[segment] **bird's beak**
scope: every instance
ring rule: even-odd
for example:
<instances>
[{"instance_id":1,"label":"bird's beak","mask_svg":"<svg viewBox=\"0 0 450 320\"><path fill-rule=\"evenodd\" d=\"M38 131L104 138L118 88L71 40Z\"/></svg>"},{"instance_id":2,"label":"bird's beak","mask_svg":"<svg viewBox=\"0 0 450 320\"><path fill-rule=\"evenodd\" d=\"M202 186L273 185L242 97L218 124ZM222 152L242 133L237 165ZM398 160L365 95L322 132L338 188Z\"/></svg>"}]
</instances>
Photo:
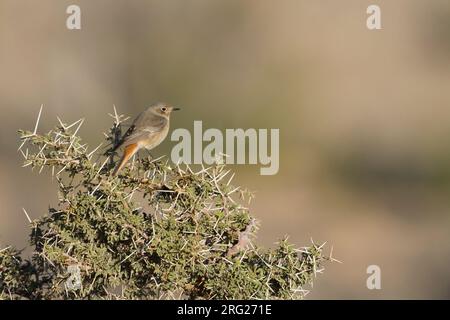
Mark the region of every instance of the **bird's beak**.
<instances>
[{"instance_id":1,"label":"bird's beak","mask_svg":"<svg viewBox=\"0 0 450 320\"><path fill-rule=\"evenodd\" d=\"M182 109L175 107L171 110L176 111L178 111Z\"/></svg>"}]
</instances>

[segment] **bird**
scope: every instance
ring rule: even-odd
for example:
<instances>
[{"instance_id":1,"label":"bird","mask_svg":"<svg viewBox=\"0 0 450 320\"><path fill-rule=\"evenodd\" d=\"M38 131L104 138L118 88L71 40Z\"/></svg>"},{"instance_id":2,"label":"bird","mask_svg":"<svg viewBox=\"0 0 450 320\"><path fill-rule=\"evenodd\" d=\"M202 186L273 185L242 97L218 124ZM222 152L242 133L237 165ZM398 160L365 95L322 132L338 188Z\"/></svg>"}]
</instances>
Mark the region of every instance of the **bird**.
<instances>
[{"instance_id":1,"label":"bird","mask_svg":"<svg viewBox=\"0 0 450 320\"><path fill-rule=\"evenodd\" d=\"M113 171L112 175L116 176L120 170L124 167L130 158L143 148L151 150L159 145L166 137L169 131L170 116L172 112L180 109L163 102L159 102L148 107L135 118L132 124L119 141L119 143L111 150L114 152L121 147L124 147L123 155Z\"/></svg>"}]
</instances>

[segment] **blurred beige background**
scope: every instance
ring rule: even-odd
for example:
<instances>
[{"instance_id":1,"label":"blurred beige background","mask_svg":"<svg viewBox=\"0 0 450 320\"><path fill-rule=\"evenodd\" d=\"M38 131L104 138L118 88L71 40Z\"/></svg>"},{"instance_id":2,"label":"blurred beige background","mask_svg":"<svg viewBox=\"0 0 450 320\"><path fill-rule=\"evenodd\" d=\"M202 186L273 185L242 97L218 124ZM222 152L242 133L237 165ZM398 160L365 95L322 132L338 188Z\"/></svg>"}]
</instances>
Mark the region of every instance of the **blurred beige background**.
<instances>
[{"instance_id":1,"label":"blurred beige background","mask_svg":"<svg viewBox=\"0 0 450 320\"><path fill-rule=\"evenodd\" d=\"M16 131L20 128L32 129L40 104L45 104L40 130L48 130L55 124L57 114L68 122L86 117L81 134L93 146L99 143L110 122L108 115L114 103L121 112L134 115L150 103L161 100L183 107L183 112L175 115L172 127L192 128L193 120L203 120L205 127L230 128L280 128L280 170L277 176L259 176L259 166L235 166L237 182L257 192L251 212L262 221L258 242L268 246L287 233L297 245L307 245L311 238L318 242L328 241L334 248L334 256L344 263L327 264L324 274L319 276L309 298L450 298L450 141L450 4L447 0L345 1L262 0L122 1L48 1L0 0L0 245L26 246L28 230L22 207L36 218L56 203L55 186L47 174L39 175L21 167ZM370 32L366 27L366 7L374 3L381 5L383 30ZM71 4L81 5L83 28L79 31L66 30L66 7ZM366 289L366 267L372 264L380 265L382 272L382 290ZM154 154L167 154L173 144L168 139Z\"/></svg>"}]
</instances>

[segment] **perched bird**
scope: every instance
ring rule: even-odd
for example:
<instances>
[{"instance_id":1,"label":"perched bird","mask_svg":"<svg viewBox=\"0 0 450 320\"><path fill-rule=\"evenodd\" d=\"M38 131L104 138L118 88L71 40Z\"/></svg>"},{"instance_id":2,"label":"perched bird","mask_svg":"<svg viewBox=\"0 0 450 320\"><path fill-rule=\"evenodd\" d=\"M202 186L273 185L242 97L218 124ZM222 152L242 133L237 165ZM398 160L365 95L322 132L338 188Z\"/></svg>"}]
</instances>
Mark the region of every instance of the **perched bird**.
<instances>
[{"instance_id":1,"label":"perched bird","mask_svg":"<svg viewBox=\"0 0 450 320\"><path fill-rule=\"evenodd\" d=\"M113 176L117 174L125 165L129 159L141 149L143 148L150 150L159 145L167 136L169 129L170 116L171 112L179 109L164 103L157 103L147 108L146 110L139 114L130 127L123 136L118 144L113 148L112 152L123 146L124 148L123 156L116 167L113 172Z\"/></svg>"}]
</instances>

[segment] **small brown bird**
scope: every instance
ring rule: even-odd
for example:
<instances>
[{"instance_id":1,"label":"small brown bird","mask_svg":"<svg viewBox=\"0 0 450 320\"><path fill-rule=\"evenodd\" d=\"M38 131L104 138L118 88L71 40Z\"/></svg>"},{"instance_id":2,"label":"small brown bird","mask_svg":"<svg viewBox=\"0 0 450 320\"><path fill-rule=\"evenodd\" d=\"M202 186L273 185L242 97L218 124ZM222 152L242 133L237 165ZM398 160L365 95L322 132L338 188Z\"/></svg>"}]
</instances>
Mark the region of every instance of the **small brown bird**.
<instances>
[{"instance_id":1,"label":"small brown bird","mask_svg":"<svg viewBox=\"0 0 450 320\"><path fill-rule=\"evenodd\" d=\"M123 146L124 150L123 156L116 167L113 172L113 176L115 175L124 167L128 160L142 148L150 150L159 145L167 136L169 129L170 115L172 111L181 110L165 103L157 103L147 108L146 110L139 114L130 127L126 132L119 143L113 148L112 152Z\"/></svg>"}]
</instances>

